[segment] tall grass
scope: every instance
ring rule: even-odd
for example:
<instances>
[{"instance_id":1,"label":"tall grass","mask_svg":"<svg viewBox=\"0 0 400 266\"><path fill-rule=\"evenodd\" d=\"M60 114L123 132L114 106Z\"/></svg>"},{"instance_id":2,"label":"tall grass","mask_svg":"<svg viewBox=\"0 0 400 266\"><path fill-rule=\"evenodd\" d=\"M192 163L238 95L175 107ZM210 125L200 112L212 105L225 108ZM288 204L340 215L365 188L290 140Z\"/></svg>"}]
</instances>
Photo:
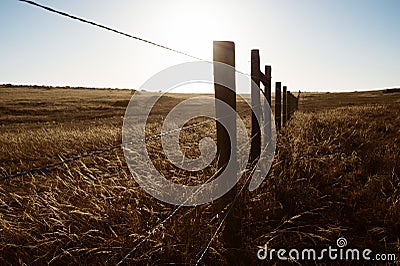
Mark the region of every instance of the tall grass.
<instances>
[{"instance_id":1,"label":"tall grass","mask_svg":"<svg viewBox=\"0 0 400 266\"><path fill-rule=\"evenodd\" d=\"M399 260L400 242L400 115L397 102L395 105L363 105L307 112L297 112L289 124L279 133L276 158L270 173L260 188L250 193L244 187L242 228L238 228L243 236L246 255L250 263L257 264L257 248L267 243L272 248L321 247L334 246L339 235L346 237L351 247L368 248L380 253L396 253ZM87 264L108 265L117 263L144 239L152 229L171 214L176 207L161 202L146 194L136 183L128 170L121 149L97 156L87 158L46 171L8 180L0 184L0 260L2 264L27 265ZM74 127L56 124L48 129L28 129L0 134L1 152L2 174L56 160L59 154L63 157L120 142L120 129L112 123L98 123L87 127ZM194 264L208 243L223 218L212 203L196 207L182 207L132 253L126 263L160 265L169 263ZM153 160L168 177L179 183L193 184L213 173L214 169L189 177L173 171L156 148ZM202 261L204 265L225 264L224 245L219 232ZM183 150L190 156L198 156L198 149L190 149L201 135L208 136L213 129L203 127L196 131L196 138L190 137L194 132L182 132Z\"/></svg>"},{"instance_id":2,"label":"tall grass","mask_svg":"<svg viewBox=\"0 0 400 266\"><path fill-rule=\"evenodd\" d=\"M400 121L399 110L380 105L365 105L357 107L345 107L313 113L297 113L289 125L280 134L277 157L271 173L264 185L261 193L257 192L249 205L250 227L246 230L253 247L257 244L269 242L269 246L286 248L334 245L333 241L340 236L346 237L352 247L357 247L361 249L369 248L377 252L399 253L400 245L400 147Z\"/></svg>"}]
</instances>

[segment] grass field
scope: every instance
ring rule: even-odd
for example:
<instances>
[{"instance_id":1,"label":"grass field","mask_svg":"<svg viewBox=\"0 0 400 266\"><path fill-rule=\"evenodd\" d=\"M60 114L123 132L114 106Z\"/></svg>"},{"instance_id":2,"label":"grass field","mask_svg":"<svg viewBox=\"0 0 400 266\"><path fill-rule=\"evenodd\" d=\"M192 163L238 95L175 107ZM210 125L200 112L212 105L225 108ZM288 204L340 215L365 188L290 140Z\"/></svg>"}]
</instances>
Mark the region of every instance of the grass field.
<instances>
[{"instance_id":1,"label":"grass field","mask_svg":"<svg viewBox=\"0 0 400 266\"><path fill-rule=\"evenodd\" d=\"M257 249L267 243L272 248L305 248L335 246L337 237L346 237L351 248L370 249L377 253L396 254L399 264L400 256L400 93L384 93L378 91L343 93L301 93L299 108L288 125L279 132L276 156L270 173L260 188L250 193L244 188L241 234L244 242L244 254L250 264L257 264ZM109 152L79 160L50 169L0 182L0 263L17 265L76 264L114 265L126 255L161 221L170 215L176 207L157 200L147 194L136 184L125 163L122 149L115 149ZM101 90L62 88L0 88L0 175L4 176L93 150L97 150L121 143L121 129L126 105L132 94L129 90ZM222 215L215 211L212 203L200 206L180 208L168 221L126 259L126 264L150 265L195 264L222 220ZM212 168L194 175L181 174L169 166L156 144L152 143L154 164L168 177L179 183L194 184L204 180L216 170ZM196 157L199 151L195 143L205 136L215 137L215 125L206 125L182 132L182 150L189 156ZM159 132L159 122L172 106L190 95L171 95L164 98L155 110L148 126L148 134ZM227 264L224 245L219 232L200 263L205 265ZM250 112L244 112L243 116L249 128ZM245 108L244 103L238 103L239 109Z\"/></svg>"}]
</instances>

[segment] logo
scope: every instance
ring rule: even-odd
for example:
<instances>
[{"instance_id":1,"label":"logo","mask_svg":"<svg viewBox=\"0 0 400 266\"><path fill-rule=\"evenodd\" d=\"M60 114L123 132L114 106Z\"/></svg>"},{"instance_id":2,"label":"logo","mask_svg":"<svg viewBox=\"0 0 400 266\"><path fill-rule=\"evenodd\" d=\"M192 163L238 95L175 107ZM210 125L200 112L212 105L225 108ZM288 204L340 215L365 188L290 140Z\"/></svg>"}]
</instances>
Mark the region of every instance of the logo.
<instances>
[{"instance_id":1,"label":"logo","mask_svg":"<svg viewBox=\"0 0 400 266\"><path fill-rule=\"evenodd\" d=\"M188 121L202 116L216 120L223 125L231 140L230 160L218 176L211 181L195 186L182 185L169 180L155 167L146 147L146 124L153 107L167 93L184 85L205 84L219 84L234 92L236 87L241 90L256 86L249 76L236 72L235 82L229 79L236 70L230 66L222 63L201 61L179 64L161 71L149 79L133 95L126 109L122 132L123 151L129 169L134 179L147 193L160 200L174 205L193 206L204 204L217 199L229 191L239 180L246 169L250 152L251 140L244 123L239 114L223 101L217 100L211 96L202 96L194 94L188 99L181 102L169 110L162 124L162 133L157 135L161 140L163 151L169 161L180 169L193 172L203 170L213 162L217 155L217 146L213 139L208 137L199 140L199 148L201 155L196 159L185 157L180 148L180 132ZM251 191L259 187L271 167L276 145L276 135L275 126L268 103L261 103L262 115L257 115L258 124L261 125L261 154L250 182L249 187ZM237 94L253 109L254 107L248 102L249 95ZM229 123L228 117L236 118L236 127ZM144 93L143 91L163 91L160 93ZM214 80L213 73L218 73L218 79ZM220 117L215 117L217 109ZM267 127L271 129L267 131L262 130ZM267 137L263 131L267 132Z\"/></svg>"},{"instance_id":2,"label":"logo","mask_svg":"<svg viewBox=\"0 0 400 266\"><path fill-rule=\"evenodd\" d=\"M339 248L343 248L343 247L347 246L347 242L346 238L342 237L341 237L337 239L337 245Z\"/></svg>"},{"instance_id":3,"label":"logo","mask_svg":"<svg viewBox=\"0 0 400 266\"><path fill-rule=\"evenodd\" d=\"M259 248L257 252L257 258L260 260L279 260L284 261L288 260L293 261L316 261L329 260L333 261L337 260L358 261L362 260L369 261L396 261L396 254L392 253L375 253L370 249L346 248L347 244L347 239L343 237L339 237L336 242L337 247L331 246L322 249L308 248L299 249L293 248L289 250L282 248L269 248L267 243L262 247Z\"/></svg>"}]
</instances>

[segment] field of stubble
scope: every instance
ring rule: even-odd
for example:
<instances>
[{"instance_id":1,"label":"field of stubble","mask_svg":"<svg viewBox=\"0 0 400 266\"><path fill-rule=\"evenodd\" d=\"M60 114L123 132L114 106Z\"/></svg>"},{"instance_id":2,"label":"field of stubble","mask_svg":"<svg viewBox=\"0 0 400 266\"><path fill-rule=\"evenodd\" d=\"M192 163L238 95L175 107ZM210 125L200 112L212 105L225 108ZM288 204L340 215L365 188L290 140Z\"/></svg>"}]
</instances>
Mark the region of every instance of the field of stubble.
<instances>
[{"instance_id":1,"label":"field of stubble","mask_svg":"<svg viewBox=\"0 0 400 266\"><path fill-rule=\"evenodd\" d=\"M400 93L355 92L351 93L302 93L299 108L288 125L279 132L276 156L271 170L261 187L254 191L243 190L243 208L241 233L247 262L258 264L256 251L266 243L272 248L323 248L336 245L337 237L346 237L351 248L370 249L377 253L393 253L400 260ZM176 207L154 199L137 185L127 167L122 150L117 148L99 155L85 158L49 169L0 182L0 263L13 265L74 264L115 265L145 238L152 229L171 214ZM126 105L132 94L130 90L106 90L38 88L0 88L0 177L38 166L121 143L121 128ZM130 254L124 263L143 265L195 264L224 217L211 203L195 207L182 207L156 231ZM166 161L156 138L147 144L155 166L169 178L184 184L199 184L216 172L212 166L200 172L187 174L176 169ZM189 158L199 156L198 141L208 135L215 139L215 125L211 123L181 131L181 149ZM163 98L155 109L147 127L146 134L151 135L160 131L159 123L172 107L189 95L170 95ZM210 265L227 263L221 233L217 233L200 264ZM243 119L249 127L250 112L242 112ZM244 104L238 103L239 110L245 108Z\"/></svg>"}]
</instances>

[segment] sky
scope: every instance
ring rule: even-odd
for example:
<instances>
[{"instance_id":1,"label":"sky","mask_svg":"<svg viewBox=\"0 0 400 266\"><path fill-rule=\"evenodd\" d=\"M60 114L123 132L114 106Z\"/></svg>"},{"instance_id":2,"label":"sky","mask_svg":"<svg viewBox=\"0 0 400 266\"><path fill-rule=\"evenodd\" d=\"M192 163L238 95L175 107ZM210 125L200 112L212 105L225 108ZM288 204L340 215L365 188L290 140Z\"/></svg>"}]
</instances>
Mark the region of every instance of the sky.
<instances>
[{"instance_id":1,"label":"sky","mask_svg":"<svg viewBox=\"0 0 400 266\"><path fill-rule=\"evenodd\" d=\"M41 4L54 8L187 53L208 60L212 60L212 41L216 40L236 42L236 69L249 74L251 49L260 49L262 70L266 64L272 66L273 82L280 81L292 91L359 91L400 86L400 0L200 0L117 0L113 1L97 0L70 0L66 1L36 0ZM0 83L64 86L127 88L137 89L148 79L161 70L180 63L194 61L191 58L52 13L16 0L0 0Z\"/></svg>"}]
</instances>

